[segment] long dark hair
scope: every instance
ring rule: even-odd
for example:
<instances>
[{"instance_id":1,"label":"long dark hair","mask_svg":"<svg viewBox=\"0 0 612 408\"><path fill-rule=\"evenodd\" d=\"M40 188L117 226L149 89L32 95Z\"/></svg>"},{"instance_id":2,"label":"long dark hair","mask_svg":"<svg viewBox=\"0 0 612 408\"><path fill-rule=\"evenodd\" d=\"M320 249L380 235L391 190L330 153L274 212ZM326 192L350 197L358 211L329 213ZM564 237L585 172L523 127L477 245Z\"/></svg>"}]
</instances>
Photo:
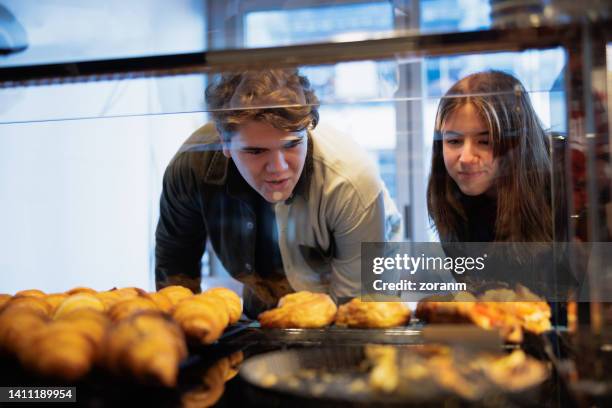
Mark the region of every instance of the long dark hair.
<instances>
[{"instance_id":1,"label":"long dark hair","mask_svg":"<svg viewBox=\"0 0 612 408\"><path fill-rule=\"evenodd\" d=\"M494 241L519 242L552 242L554 233L551 197L551 173L550 142L530 102L528 94L522 84L514 76L498 71L486 71L470 75L455 83L441 100L437 111L431 168L427 191L427 201L429 216L443 242L463 240L461 227L468 221L461 199L461 193L456 183L449 175L444 165L441 129L450 115L466 104L473 104L487 126L494 156L499 163L496 181L497 208Z\"/></svg>"}]
</instances>

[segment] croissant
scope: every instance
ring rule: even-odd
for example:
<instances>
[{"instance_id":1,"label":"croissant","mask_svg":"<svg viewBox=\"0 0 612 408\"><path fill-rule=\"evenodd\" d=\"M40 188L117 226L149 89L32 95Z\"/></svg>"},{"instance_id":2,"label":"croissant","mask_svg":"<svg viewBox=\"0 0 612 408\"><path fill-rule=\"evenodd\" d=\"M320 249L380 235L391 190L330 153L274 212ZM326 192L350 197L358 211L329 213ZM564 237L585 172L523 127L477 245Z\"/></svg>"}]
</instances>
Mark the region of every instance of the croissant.
<instances>
[{"instance_id":1,"label":"croissant","mask_svg":"<svg viewBox=\"0 0 612 408\"><path fill-rule=\"evenodd\" d=\"M336 322L337 326L345 326L359 328L388 328L396 326L404 325L410 320L410 309L400 302L380 302L376 301L370 302L363 302L358 298L354 298L349 302L340 306L337 313Z\"/></svg>"},{"instance_id":2,"label":"croissant","mask_svg":"<svg viewBox=\"0 0 612 408\"><path fill-rule=\"evenodd\" d=\"M46 295L43 291L36 289L27 289L29 290L24 290L18 291L15 295L15 297L25 297L29 296L34 297L45 297Z\"/></svg>"},{"instance_id":3,"label":"croissant","mask_svg":"<svg viewBox=\"0 0 612 408\"><path fill-rule=\"evenodd\" d=\"M174 285L165 287L158 291L158 293L161 293L168 297L172 304L175 305L179 303L182 300L193 296L193 292L189 289L185 287L176 285Z\"/></svg>"},{"instance_id":4,"label":"croissant","mask_svg":"<svg viewBox=\"0 0 612 408\"><path fill-rule=\"evenodd\" d=\"M261 313L258 317L261 327L272 328L318 328L327 326L333 322L337 312L337 308L334 302L327 294L321 293L314 293L305 291L289 294L283 297L279 300L278 307Z\"/></svg>"},{"instance_id":5,"label":"croissant","mask_svg":"<svg viewBox=\"0 0 612 408\"><path fill-rule=\"evenodd\" d=\"M225 383L234 377L238 373L237 368L244 358L242 351L238 351L227 357L223 358L217 362L207 370L202 380L202 384L194 389L187 392L182 396L182 406L186 408L194 407L201 408L210 407L217 403L223 394L225 389Z\"/></svg>"},{"instance_id":6,"label":"croissant","mask_svg":"<svg viewBox=\"0 0 612 408\"><path fill-rule=\"evenodd\" d=\"M230 319L225 302L216 296L209 296L205 294L201 294L184 299L179 303L175 307L172 315L188 337L198 339L205 344L211 344L219 338L229 323Z\"/></svg>"},{"instance_id":7,"label":"croissant","mask_svg":"<svg viewBox=\"0 0 612 408\"><path fill-rule=\"evenodd\" d=\"M1 311L5 303L6 303L13 297L9 294L0 294L0 309Z\"/></svg>"},{"instance_id":8,"label":"croissant","mask_svg":"<svg viewBox=\"0 0 612 408\"><path fill-rule=\"evenodd\" d=\"M97 291L91 288L87 287L75 287L65 292L66 294L70 296L71 295L80 294L82 293L96 295Z\"/></svg>"},{"instance_id":9,"label":"croissant","mask_svg":"<svg viewBox=\"0 0 612 408\"><path fill-rule=\"evenodd\" d=\"M44 298L38 297L27 296L25 297L13 297L4 303L1 310L5 310L9 308L14 309L18 308L25 309L33 311L38 312L46 316L49 316L52 310L52 306L43 299Z\"/></svg>"},{"instance_id":10,"label":"croissant","mask_svg":"<svg viewBox=\"0 0 612 408\"><path fill-rule=\"evenodd\" d=\"M157 305L150 299L143 297L135 297L119 301L112 306L108 312L109 317L116 322L127 318L136 313L143 311L158 311L159 309Z\"/></svg>"},{"instance_id":11,"label":"croissant","mask_svg":"<svg viewBox=\"0 0 612 408\"><path fill-rule=\"evenodd\" d=\"M53 293L55 294L50 294L44 297L44 299L51 307L51 315L53 315L56 311L59 306L65 299L69 297L70 296L64 293Z\"/></svg>"},{"instance_id":12,"label":"croissant","mask_svg":"<svg viewBox=\"0 0 612 408\"><path fill-rule=\"evenodd\" d=\"M105 335L111 323L106 314L97 310L87 308L85 309L77 309L62 315L58 320L70 322L74 324L74 329L78 331L90 341L94 345L95 361L99 361L101 358L102 346Z\"/></svg>"},{"instance_id":13,"label":"croissant","mask_svg":"<svg viewBox=\"0 0 612 408\"><path fill-rule=\"evenodd\" d=\"M27 347L24 348L17 354L23 366L40 375L53 377L68 381L74 381L82 377L89 372L93 364L96 351L95 345L84 332L84 328L71 321L56 320L40 327L31 333L26 342Z\"/></svg>"},{"instance_id":14,"label":"croissant","mask_svg":"<svg viewBox=\"0 0 612 408\"><path fill-rule=\"evenodd\" d=\"M182 333L176 324L171 320L158 312L142 312L118 323L111 329L105 343L105 358L107 367L113 372L130 374L141 381L146 382L152 381L168 387L176 385L178 370L180 361L187 356L186 344Z\"/></svg>"},{"instance_id":15,"label":"croissant","mask_svg":"<svg viewBox=\"0 0 612 408\"><path fill-rule=\"evenodd\" d=\"M241 298L233 291L227 288L217 287L218 288L213 288L206 291L203 293L206 295L219 297L225 304L229 313L230 320L230 324L233 324L237 322L242 314L242 305Z\"/></svg>"},{"instance_id":16,"label":"croissant","mask_svg":"<svg viewBox=\"0 0 612 408\"><path fill-rule=\"evenodd\" d=\"M22 350L26 347L26 341L31 335L35 331L46 324L49 319L47 313L35 308L31 309L17 305L13 307L5 307L0 314L0 351L8 354L15 355L21 354Z\"/></svg>"},{"instance_id":17,"label":"croissant","mask_svg":"<svg viewBox=\"0 0 612 408\"><path fill-rule=\"evenodd\" d=\"M54 319L58 319L63 315L75 310L88 308L100 311L104 311L105 307L103 303L94 295L86 292L82 292L72 295L68 296L64 301L62 301L55 311L54 315Z\"/></svg>"},{"instance_id":18,"label":"croissant","mask_svg":"<svg viewBox=\"0 0 612 408\"><path fill-rule=\"evenodd\" d=\"M148 293L143 295L143 297L152 300L162 312L166 313L170 313L174 306L168 297L164 293L156 292Z\"/></svg>"}]
</instances>

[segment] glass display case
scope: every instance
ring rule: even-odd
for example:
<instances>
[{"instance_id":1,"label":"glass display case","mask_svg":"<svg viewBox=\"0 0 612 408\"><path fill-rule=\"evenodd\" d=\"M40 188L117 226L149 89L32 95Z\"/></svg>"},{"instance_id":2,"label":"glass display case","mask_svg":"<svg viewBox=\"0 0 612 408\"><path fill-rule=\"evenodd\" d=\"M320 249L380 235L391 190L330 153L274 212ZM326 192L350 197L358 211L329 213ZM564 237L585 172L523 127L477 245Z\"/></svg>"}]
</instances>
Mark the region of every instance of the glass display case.
<instances>
[{"instance_id":1,"label":"glass display case","mask_svg":"<svg viewBox=\"0 0 612 408\"><path fill-rule=\"evenodd\" d=\"M319 101L319 129L332 129L350 137L367 155L401 217L402 243L437 243L443 240L428 208L428 191L437 132L436 114L454 83L473 73L494 70L510 74L521 82L549 140L551 190L545 193L553 211L552 242L565 244L572 273L580 278L581 292L570 300L570 330L609 338L611 325L612 266L608 244L612 237L610 112L612 76L612 10L609 2L590 0L579 10L568 1L519 1L455 0L323 0L163 1L131 2L15 1L0 1L0 21L8 30L0 45L0 224L4 233L0 238L0 292L12 293L34 287L50 293L81 285L100 290L125 286L156 290L156 236L165 170L188 137L220 111L206 104L205 89L224 73L296 67L309 81ZM201 263L202 289L223 285L240 293L243 283L233 279L217 246L208 241ZM313 344L328 344L330 335L318 332ZM608 361L610 350L601 350L597 359ZM568 331L562 318L554 333ZM588 257L584 260L581 243L587 245ZM216 350L202 353L212 359Z\"/></svg>"}]
</instances>

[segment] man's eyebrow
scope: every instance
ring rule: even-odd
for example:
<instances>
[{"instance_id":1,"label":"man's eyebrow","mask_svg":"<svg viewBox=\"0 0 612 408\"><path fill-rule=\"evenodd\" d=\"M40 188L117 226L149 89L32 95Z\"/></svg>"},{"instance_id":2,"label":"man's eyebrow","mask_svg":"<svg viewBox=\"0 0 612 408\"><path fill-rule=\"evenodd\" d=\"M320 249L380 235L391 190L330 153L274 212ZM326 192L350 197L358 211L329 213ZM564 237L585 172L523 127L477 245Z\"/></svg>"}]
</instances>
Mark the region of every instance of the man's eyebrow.
<instances>
[{"instance_id":1,"label":"man's eyebrow","mask_svg":"<svg viewBox=\"0 0 612 408\"><path fill-rule=\"evenodd\" d=\"M283 142L285 143L283 144L286 148L286 146L299 143L303 141L304 137L302 136L297 136L290 139L285 139Z\"/></svg>"},{"instance_id":2,"label":"man's eyebrow","mask_svg":"<svg viewBox=\"0 0 612 408\"><path fill-rule=\"evenodd\" d=\"M239 148L242 151L264 151L268 149L266 148L254 146L244 146Z\"/></svg>"}]
</instances>

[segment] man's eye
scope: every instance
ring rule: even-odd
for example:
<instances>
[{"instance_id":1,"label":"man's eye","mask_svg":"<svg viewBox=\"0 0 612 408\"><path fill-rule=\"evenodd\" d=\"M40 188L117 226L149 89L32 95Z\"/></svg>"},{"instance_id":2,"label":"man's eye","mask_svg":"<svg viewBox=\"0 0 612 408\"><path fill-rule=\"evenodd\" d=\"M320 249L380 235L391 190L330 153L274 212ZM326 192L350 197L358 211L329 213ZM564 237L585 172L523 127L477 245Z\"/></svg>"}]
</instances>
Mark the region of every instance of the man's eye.
<instances>
[{"instance_id":1,"label":"man's eye","mask_svg":"<svg viewBox=\"0 0 612 408\"><path fill-rule=\"evenodd\" d=\"M488 147L489 143L489 140L483 140L479 141L479 144L483 145L487 145Z\"/></svg>"},{"instance_id":2,"label":"man's eye","mask_svg":"<svg viewBox=\"0 0 612 408\"><path fill-rule=\"evenodd\" d=\"M263 151L263 149L248 149L250 150L245 150L244 152L251 155L258 155L262 153Z\"/></svg>"},{"instance_id":3,"label":"man's eye","mask_svg":"<svg viewBox=\"0 0 612 408\"><path fill-rule=\"evenodd\" d=\"M292 142L286 144L285 147L289 149L294 148L301 144L302 141L300 140Z\"/></svg>"}]
</instances>

